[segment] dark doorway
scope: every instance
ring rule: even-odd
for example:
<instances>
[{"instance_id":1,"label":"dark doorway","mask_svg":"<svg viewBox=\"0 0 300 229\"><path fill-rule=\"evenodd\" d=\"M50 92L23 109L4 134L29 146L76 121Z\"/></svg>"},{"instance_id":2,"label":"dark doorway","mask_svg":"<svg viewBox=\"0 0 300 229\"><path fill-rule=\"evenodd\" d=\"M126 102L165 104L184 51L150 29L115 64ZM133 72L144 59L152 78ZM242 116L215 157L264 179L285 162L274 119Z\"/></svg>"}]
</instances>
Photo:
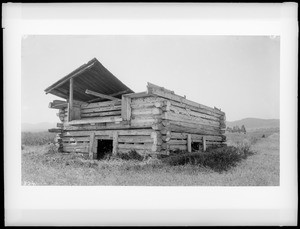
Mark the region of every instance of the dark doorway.
<instances>
[{"instance_id":1,"label":"dark doorway","mask_svg":"<svg viewBox=\"0 0 300 229\"><path fill-rule=\"evenodd\" d=\"M199 151L200 147L199 149L200 145L200 143L198 142L192 142L191 145L192 151L195 152L195 151Z\"/></svg>"},{"instance_id":2,"label":"dark doorway","mask_svg":"<svg viewBox=\"0 0 300 229\"><path fill-rule=\"evenodd\" d=\"M103 159L112 154L113 146L113 140L106 140L100 139L98 140L97 151L97 157L98 161L99 159Z\"/></svg>"}]
</instances>

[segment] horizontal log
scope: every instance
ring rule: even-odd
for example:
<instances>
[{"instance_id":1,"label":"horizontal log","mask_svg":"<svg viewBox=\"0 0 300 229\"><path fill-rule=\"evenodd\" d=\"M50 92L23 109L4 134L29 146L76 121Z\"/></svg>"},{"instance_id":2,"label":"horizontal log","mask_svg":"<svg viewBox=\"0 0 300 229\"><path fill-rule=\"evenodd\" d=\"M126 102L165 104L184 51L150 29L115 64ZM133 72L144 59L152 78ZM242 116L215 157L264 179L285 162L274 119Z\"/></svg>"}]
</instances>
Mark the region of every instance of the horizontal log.
<instances>
[{"instance_id":1,"label":"horizontal log","mask_svg":"<svg viewBox=\"0 0 300 229\"><path fill-rule=\"evenodd\" d=\"M62 129L58 128L51 128L53 129L48 129L48 132L54 133L58 133L62 132Z\"/></svg>"},{"instance_id":2,"label":"horizontal log","mask_svg":"<svg viewBox=\"0 0 300 229\"><path fill-rule=\"evenodd\" d=\"M181 132L193 134L211 135L215 136L219 136L223 133L220 129L220 131L211 131L205 130L202 128L194 128L188 127L184 125L180 125L171 123L167 128L167 129L163 131L180 132Z\"/></svg>"},{"instance_id":3,"label":"horizontal log","mask_svg":"<svg viewBox=\"0 0 300 229\"><path fill-rule=\"evenodd\" d=\"M186 145L187 144L187 140L174 140L170 139L172 140L168 141L168 144L179 145L177 144L182 145Z\"/></svg>"},{"instance_id":4,"label":"horizontal log","mask_svg":"<svg viewBox=\"0 0 300 229\"><path fill-rule=\"evenodd\" d=\"M202 108L192 106L185 104L170 100L170 105L171 103L170 110L173 107L181 108L183 109L187 109L191 111L196 112L195 115L197 114L200 115L202 114L202 116L208 119L213 119L220 120L223 115L215 113L211 111L204 109L200 109Z\"/></svg>"},{"instance_id":5,"label":"horizontal log","mask_svg":"<svg viewBox=\"0 0 300 229\"><path fill-rule=\"evenodd\" d=\"M145 109L132 109L132 115L157 115L162 114L162 110L159 108L151 108L147 109L147 108Z\"/></svg>"},{"instance_id":6,"label":"horizontal log","mask_svg":"<svg viewBox=\"0 0 300 229\"><path fill-rule=\"evenodd\" d=\"M150 102L144 103L146 102L140 103L131 104L131 108L135 109L148 108L160 108L164 106L164 104L161 100L161 102Z\"/></svg>"},{"instance_id":7,"label":"horizontal log","mask_svg":"<svg viewBox=\"0 0 300 229\"><path fill-rule=\"evenodd\" d=\"M135 98L140 98L149 97L149 95L145 92L140 92L136 93L132 93L126 94L126 96L132 99Z\"/></svg>"},{"instance_id":8,"label":"horizontal log","mask_svg":"<svg viewBox=\"0 0 300 229\"><path fill-rule=\"evenodd\" d=\"M118 142L133 143L153 143L153 139L149 136L121 136L119 137L118 138Z\"/></svg>"},{"instance_id":9,"label":"horizontal log","mask_svg":"<svg viewBox=\"0 0 300 229\"><path fill-rule=\"evenodd\" d=\"M104 101L106 102L101 102L93 103L85 104L81 105L81 108L84 109L98 108L100 107L115 106L121 105L121 101Z\"/></svg>"},{"instance_id":10,"label":"horizontal log","mask_svg":"<svg viewBox=\"0 0 300 229\"><path fill-rule=\"evenodd\" d=\"M108 106L104 107L90 108L86 109L88 108L82 108L81 110L81 114L94 113L104 112L111 111L121 110L121 106Z\"/></svg>"},{"instance_id":11,"label":"horizontal log","mask_svg":"<svg viewBox=\"0 0 300 229\"><path fill-rule=\"evenodd\" d=\"M49 108L56 109L62 109L67 107L68 105L68 103L67 102L61 103L56 104L52 102L50 102L48 106Z\"/></svg>"},{"instance_id":12,"label":"horizontal log","mask_svg":"<svg viewBox=\"0 0 300 229\"><path fill-rule=\"evenodd\" d=\"M141 130L136 129L134 130L117 130L119 131L112 130L108 130L90 131L68 131L63 133L63 136L90 136L90 135L93 131L95 134L96 135L108 135L112 136L114 132L117 132L119 136L122 135L148 135L150 136L154 131L151 129L139 129Z\"/></svg>"},{"instance_id":13,"label":"horizontal log","mask_svg":"<svg viewBox=\"0 0 300 229\"><path fill-rule=\"evenodd\" d=\"M63 123L57 123L57 127L62 128L63 128Z\"/></svg>"},{"instance_id":14,"label":"horizontal log","mask_svg":"<svg viewBox=\"0 0 300 229\"><path fill-rule=\"evenodd\" d=\"M225 136L218 136L206 135L201 135L193 134L191 135L192 141L195 140L202 140L204 136L205 136L206 140L211 141L220 141L224 140ZM187 139L187 133L181 133L171 132L171 134L170 138L173 139Z\"/></svg>"},{"instance_id":15,"label":"horizontal log","mask_svg":"<svg viewBox=\"0 0 300 229\"><path fill-rule=\"evenodd\" d=\"M193 106L198 108L207 110L217 114L224 115L225 113L217 109L212 108L195 102L189 100L181 96L174 94L170 93L169 91L163 90L148 84L147 87L147 93L150 95L154 95L158 96L172 100L177 101L175 102L183 103L188 105Z\"/></svg>"},{"instance_id":16,"label":"horizontal log","mask_svg":"<svg viewBox=\"0 0 300 229\"><path fill-rule=\"evenodd\" d=\"M219 125L220 121L220 119L214 116L197 112L186 108L177 107L173 105L172 104L169 108L169 110L175 113L175 114L179 114L187 116L196 118L201 119L205 122L208 123L215 124Z\"/></svg>"},{"instance_id":17,"label":"horizontal log","mask_svg":"<svg viewBox=\"0 0 300 229\"><path fill-rule=\"evenodd\" d=\"M209 126L217 128L220 128L220 124L221 123L217 122L206 120L202 118L189 116L181 114L177 114L172 112L165 112L162 116L163 119L175 121L182 121L190 123L202 125Z\"/></svg>"},{"instance_id":18,"label":"horizontal log","mask_svg":"<svg viewBox=\"0 0 300 229\"><path fill-rule=\"evenodd\" d=\"M91 95L101 98L108 99L114 101L119 101L121 100L117 98L112 96L107 95L97 92L96 92L86 89L85 93Z\"/></svg>"},{"instance_id":19,"label":"horizontal log","mask_svg":"<svg viewBox=\"0 0 300 229\"><path fill-rule=\"evenodd\" d=\"M132 98L131 104L133 105L131 106L137 105L149 103L153 103L166 101L168 101L164 98L149 96L148 94L148 97L142 98Z\"/></svg>"},{"instance_id":20,"label":"horizontal log","mask_svg":"<svg viewBox=\"0 0 300 229\"><path fill-rule=\"evenodd\" d=\"M172 124L180 126L182 126L195 129L199 129L209 131L213 131L218 132L222 129L215 127L209 126L196 123L185 121L179 121L167 120L163 120L162 123L165 127L168 127L172 125Z\"/></svg>"},{"instance_id":21,"label":"horizontal log","mask_svg":"<svg viewBox=\"0 0 300 229\"><path fill-rule=\"evenodd\" d=\"M71 142L69 141L74 142L74 141L77 142L89 142L89 137L63 137L62 141L65 142Z\"/></svg>"},{"instance_id":22,"label":"horizontal log","mask_svg":"<svg viewBox=\"0 0 300 229\"><path fill-rule=\"evenodd\" d=\"M110 116L108 117L103 117L93 118L89 118L77 120L73 120L69 122L68 121L68 125L76 125L92 123L97 123L114 122L121 122L122 120L123 119L119 116Z\"/></svg>"},{"instance_id":23,"label":"horizontal log","mask_svg":"<svg viewBox=\"0 0 300 229\"><path fill-rule=\"evenodd\" d=\"M118 116L116 115L120 116L121 114L121 110L117 111L104 112L92 113L85 113L81 114L82 119L83 118L88 117L97 117L112 116Z\"/></svg>"}]
</instances>

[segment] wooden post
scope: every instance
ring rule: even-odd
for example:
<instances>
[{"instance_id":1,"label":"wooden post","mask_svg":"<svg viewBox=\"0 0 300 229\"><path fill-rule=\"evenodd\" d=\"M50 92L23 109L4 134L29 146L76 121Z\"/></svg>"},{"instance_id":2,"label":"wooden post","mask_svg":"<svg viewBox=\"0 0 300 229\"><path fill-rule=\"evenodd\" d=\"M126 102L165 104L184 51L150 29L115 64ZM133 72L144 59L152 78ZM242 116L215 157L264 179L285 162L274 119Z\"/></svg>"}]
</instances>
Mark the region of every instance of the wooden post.
<instances>
[{"instance_id":1,"label":"wooden post","mask_svg":"<svg viewBox=\"0 0 300 229\"><path fill-rule=\"evenodd\" d=\"M191 145L191 134L188 134L187 137L187 144L188 152L192 152Z\"/></svg>"},{"instance_id":2,"label":"wooden post","mask_svg":"<svg viewBox=\"0 0 300 229\"><path fill-rule=\"evenodd\" d=\"M123 95L122 97L122 101L121 114L123 120L125 120L130 121L131 117L131 98L127 96Z\"/></svg>"},{"instance_id":3,"label":"wooden post","mask_svg":"<svg viewBox=\"0 0 300 229\"><path fill-rule=\"evenodd\" d=\"M89 154L89 157L91 160L94 159L94 155L93 157L94 153L94 147L95 137L95 133L91 133L90 138Z\"/></svg>"},{"instance_id":4,"label":"wooden post","mask_svg":"<svg viewBox=\"0 0 300 229\"><path fill-rule=\"evenodd\" d=\"M72 115L73 109L73 78L70 78L69 93L69 98L68 115L69 113L68 117L68 121L71 121L73 117L73 113Z\"/></svg>"},{"instance_id":5,"label":"wooden post","mask_svg":"<svg viewBox=\"0 0 300 229\"><path fill-rule=\"evenodd\" d=\"M117 147L118 149L118 132L114 132L113 135L113 149L112 154L115 155L116 155L118 151Z\"/></svg>"},{"instance_id":6,"label":"wooden post","mask_svg":"<svg viewBox=\"0 0 300 229\"><path fill-rule=\"evenodd\" d=\"M206 138L207 137L203 136L203 151L206 151Z\"/></svg>"}]
</instances>

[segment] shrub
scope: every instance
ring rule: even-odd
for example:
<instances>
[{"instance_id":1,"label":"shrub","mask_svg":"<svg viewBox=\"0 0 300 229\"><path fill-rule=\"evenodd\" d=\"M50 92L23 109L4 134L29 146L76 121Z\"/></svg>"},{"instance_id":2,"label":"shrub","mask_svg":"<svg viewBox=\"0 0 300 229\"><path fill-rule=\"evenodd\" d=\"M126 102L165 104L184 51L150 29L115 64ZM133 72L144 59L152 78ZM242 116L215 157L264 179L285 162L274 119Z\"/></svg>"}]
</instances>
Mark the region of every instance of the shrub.
<instances>
[{"instance_id":1,"label":"shrub","mask_svg":"<svg viewBox=\"0 0 300 229\"><path fill-rule=\"evenodd\" d=\"M117 155L116 156L124 160L136 160L141 161L143 160L143 156L142 156L135 151L136 150L131 150L130 152L126 153L117 153Z\"/></svg>"},{"instance_id":2,"label":"shrub","mask_svg":"<svg viewBox=\"0 0 300 229\"><path fill-rule=\"evenodd\" d=\"M254 154L254 152L250 151L250 144L244 144L236 147L232 146L225 146L218 148L213 148L215 147L210 148L205 152L196 152L188 153L185 151L181 151L181 154L175 154L167 158L162 159L163 163L171 165L182 165L189 164L196 165L209 168L217 172L221 172L226 171L235 166L242 160L247 158L249 156Z\"/></svg>"}]
</instances>

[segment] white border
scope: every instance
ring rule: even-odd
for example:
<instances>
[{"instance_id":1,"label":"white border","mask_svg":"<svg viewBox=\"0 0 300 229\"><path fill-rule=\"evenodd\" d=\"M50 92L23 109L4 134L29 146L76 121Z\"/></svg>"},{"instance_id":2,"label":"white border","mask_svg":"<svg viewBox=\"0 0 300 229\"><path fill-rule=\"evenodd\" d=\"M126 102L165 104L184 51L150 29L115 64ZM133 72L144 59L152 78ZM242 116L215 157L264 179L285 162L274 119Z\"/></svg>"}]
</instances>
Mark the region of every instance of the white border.
<instances>
[{"instance_id":1,"label":"white border","mask_svg":"<svg viewBox=\"0 0 300 229\"><path fill-rule=\"evenodd\" d=\"M297 40L298 36L297 19L297 5L293 3L275 4L135 4L24 4L10 4L3 5L4 48L4 123L5 149L4 153L6 225L296 225L297 213L297 128ZM118 34L127 35L237 35L277 35L281 37L280 88L280 117L281 127L280 150L280 187L52 187L37 187L21 186L20 130L21 110L21 36L30 34L98 35L102 34L109 35ZM109 209L114 211L113 215Z\"/></svg>"}]
</instances>

